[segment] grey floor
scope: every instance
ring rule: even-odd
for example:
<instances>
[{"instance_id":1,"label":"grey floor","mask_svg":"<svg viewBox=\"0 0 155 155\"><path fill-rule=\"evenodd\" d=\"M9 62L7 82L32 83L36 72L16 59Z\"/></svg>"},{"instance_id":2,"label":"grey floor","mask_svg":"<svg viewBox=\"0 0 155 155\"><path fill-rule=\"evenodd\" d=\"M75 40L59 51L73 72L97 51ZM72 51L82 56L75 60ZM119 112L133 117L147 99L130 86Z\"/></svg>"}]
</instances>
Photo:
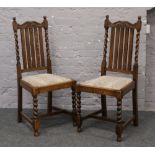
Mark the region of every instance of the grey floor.
<instances>
[{"instance_id":1,"label":"grey floor","mask_svg":"<svg viewBox=\"0 0 155 155\"><path fill-rule=\"evenodd\" d=\"M76 132L76 128L72 126L71 118L67 115L63 114L41 120L41 135L38 137L34 137L31 128L28 124L24 123L16 123L16 109L0 109L0 146L20 146L29 147L34 146L32 147L39 146L68 146L68 147L75 146L98 146L102 147L106 146L110 147L127 146L125 147L132 146L155 146L155 112L140 112L139 115L140 124L138 128L131 125L128 126L124 132L123 137L123 142L120 143L116 142L115 128L115 124L108 122L103 122L98 120L90 119L83 122L83 132L79 133ZM123 112L124 117L128 117L130 114L130 112ZM109 113L111 116L115 115L114 111Z\"/></svg>"}]
</instances>

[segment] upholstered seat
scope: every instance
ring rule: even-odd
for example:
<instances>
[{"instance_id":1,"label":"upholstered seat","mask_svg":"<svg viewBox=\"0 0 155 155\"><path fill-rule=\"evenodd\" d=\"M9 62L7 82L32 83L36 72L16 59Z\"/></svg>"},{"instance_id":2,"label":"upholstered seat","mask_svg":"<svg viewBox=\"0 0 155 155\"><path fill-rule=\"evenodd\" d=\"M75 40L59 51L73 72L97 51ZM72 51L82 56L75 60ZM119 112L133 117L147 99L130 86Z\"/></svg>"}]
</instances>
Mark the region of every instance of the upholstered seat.
<instances>
[{"instance_id":1,"label":"upholstered seat","mask_svg":"<svg viewBox=\"0 0 155 155\"><path fill-rule=\"evenodd\" d=\"M46 74L41 74L26 76L21 79L21 84L24 88L25 85L27 89L28 86L31 90L32 92L32 89L36 91L43 92L42 89L44 88L48 89L47 88L51 89L51 87L54 89L59 89L60 86L62 89L62 85L64 85L64 87L70 87L75 81L71 79L56 75L52 74L44 73Z\"/></svg>"},{"instance_id":2,"label":"upholstered seat","mask_svg":"<svg viewBox=\"0 0 155 155\"><path fill-rule=\"evenodd\" d=\"M129 85L134 81L130 78L123 77L109 76L101 76L101 77L87 81L83 82L78 85L82 86L96 88L104 89L115 90L120 90L128 85Z\"/></svg>"},{"instance_id":3,"label":"upholstered seat","mask_svg":"<svg viewBox=\"0 0 155 155\"><path fill-rule=\"evenodd\" d=\"M56 75L52 74L48 74L48 73L46 74L39 74L30 76L26 76L22 78L22 82L23 81L29 84L33 87L38 87L36 88L50 86L57 84L69 82L73 82L72 81L71 79Z\"/></svg>"}]
</instances>

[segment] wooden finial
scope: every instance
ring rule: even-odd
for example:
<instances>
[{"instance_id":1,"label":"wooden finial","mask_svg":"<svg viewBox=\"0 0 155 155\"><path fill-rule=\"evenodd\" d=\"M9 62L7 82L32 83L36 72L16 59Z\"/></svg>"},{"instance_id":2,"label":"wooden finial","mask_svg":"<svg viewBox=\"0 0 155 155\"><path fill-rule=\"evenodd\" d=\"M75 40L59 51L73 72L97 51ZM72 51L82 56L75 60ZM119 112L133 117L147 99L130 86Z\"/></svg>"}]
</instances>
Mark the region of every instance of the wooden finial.
<instances>
[{"instance_id":1,"label":"wooden finial","mask_svg":"<svg viewBox=\"0 0 155 155\"><path fill-rule=\"evenodd\" d=\"M47 29L48 28L48 24L47 17L45 16L43 16L44 20L43 22L44 24L44 28Z\"/></svg>"},{"instance_id":2,"label":"wooden finial","mask_svg":"<svg viewBox=\"0 0 155 155\"><path fill-rule=\"evenodd\" d=\"M141 16L138 16L138 20L136 24L136 28L139 32L141 29L142 24L141 17Z\"/></svg>"},{"instance_id":3,"label":"wooden finial","mask_svg":"<svg viewBox=\"0 0 155 155\"><path fill-rule=\"evenodd\" d=\"M141 16L138 16L138 20L141 21Z\"/></svg>"},{"instance_id":4,"label":"wooden finial","mask_svg":"<svg viewBox=\"0 0 155 155\"><path fill-rule=\"evenodd\" d=\"M108 29L109 19L109 15L106 15L106 17L104 25L105 28Z\"/></svg>"},{"instance_id":5,"label":"wooden finial","mask_svg":"<svg viewBox=\"0 0 155 155\"><path fill-rule=\"evenodd\" d=\"M45 16L43 16L43 19L46 20L48 18Z\"/></svg>"},{"instance_id":6,"label":"wooden finial","mask_svg":"<svg viewBox=\"0 0 155 155\"><path fill-rule=\"evenodd\" d=\"M16 21L16 17L13 17L13 21Z\"/></svg>"},{"instance_id":7,"label":"wooden finial","mask_svg":"<svg viewBox=\"0 0 155 155\"><path fill-rule=\"evenodd\" d=\"M106 15L106 19L109 19L109 15Z\"/></svg>"},{"instance_id":8,"label":"wooden finial","mask_svg":"<svg viewBox=\"0 0 155 155\"><path fill-rule=\"evenodd\" d=\"M13 30L16 31L17 31L17 26L16 17L13 17L13 23L12 21L13 26Z\"/></svg>"}]
</instances>

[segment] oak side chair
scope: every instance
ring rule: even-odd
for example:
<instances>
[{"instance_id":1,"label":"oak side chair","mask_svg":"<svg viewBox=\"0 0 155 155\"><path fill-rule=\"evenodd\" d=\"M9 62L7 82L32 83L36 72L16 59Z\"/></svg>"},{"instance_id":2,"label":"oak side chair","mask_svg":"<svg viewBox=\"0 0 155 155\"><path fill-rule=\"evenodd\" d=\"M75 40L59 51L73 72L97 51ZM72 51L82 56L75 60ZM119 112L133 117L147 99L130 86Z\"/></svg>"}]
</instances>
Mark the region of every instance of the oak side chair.
<instances>
[{"instance_id":1,"label":"oak side chair","mask_svg":"<svg viewBox=\"0 0 155 155\"><path fill-rule=\"evenodd\" d=\"M17 77L18 99L18 122L22 122L22 117L26 120L32 125L34 132L34 136L38 136L39 134L40 122L40 118L46 116L50 116L62 113L67 113L72 115L73 119L73 125L76 125L75 117L76 113L75 90L76 81L71 79L52 74L52 68L51 63L49 46L48 31L48 22L45 16L43 18L43 22L39 23L34 21L28 21L22 24L18 24L16 21L16 18L13 18L13 26L15 42L17 65L16 63L17 73ZM66 88L72 88L72 103L73 111L71 112L67 111L67 110L52 106L52 91ZM22 109L22 87L28 91L32 94L33 100L33 114L32 118L25 114ZM41 93L45 93L43 92L48 92L48 96L47 113L39 113L38 108L38 101L37 96ZM43 70L47 72L33 75L22 76L24 75L21 73L36 71L40 71L38 70ZM22 56L22 61L19 60Z\"/></svg>"},{"instance_id":2,"label":"oak side chair","mask_svg":"<svg viewBox=\"0 0 155 155\"><path fill-rule=\"evenodd\" d=\"M122 133L125 127L133 121L134 126L138 126L138 113L137 92L138 70L138 57L140 37L141 23L141 17L139 16L137 22L133 24L129 22L125 21L120 21L112 23L109 19L109 17L107 14L104 25L105 31L104 47L103 54L103 58L101 66L101 76L95 79L84 82L79 83L76 88L77 96L77 126L78 132L81 132L82 121L88 118L94 118L102 120L111 121L116 123L116 127L117 141L122 141ZM101 109L86 116L81 117L81 92L84 92L101 94ZM126 122L122 120L122 98L130 91L132 91L133 111L133 117ZM117 119L115 120L107 117L106 95L114 97L117 99ZM106 75L106 71L128 74L132 75L132 78L119 76L112 76ZM135 41L135 53L133 57L133 49L134 41ZM109 53L109 61L106 60L107 54L107 50ZM103 116L97 116L100 112ZM108 37L109 39L111 41L108 41ZM134 38L135 33L135 39Z\"/></svg>"}]
</instances>

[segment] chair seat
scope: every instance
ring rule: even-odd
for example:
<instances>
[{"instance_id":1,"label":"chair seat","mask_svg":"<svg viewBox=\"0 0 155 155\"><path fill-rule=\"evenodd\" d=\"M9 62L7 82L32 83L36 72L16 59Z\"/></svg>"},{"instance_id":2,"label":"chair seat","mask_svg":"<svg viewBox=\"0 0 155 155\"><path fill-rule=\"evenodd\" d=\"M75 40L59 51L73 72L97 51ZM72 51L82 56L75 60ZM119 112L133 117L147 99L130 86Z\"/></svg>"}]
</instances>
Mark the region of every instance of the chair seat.
<instances>
[{"instance_id":1,"label":"chair seat","mask_svg":"<svg viewBox=\"0 0 155 155\"><path fill-rule=\"evenodd\" d=\"M134 88L134 81L130 78L123 77L109 76L101 76L101 77L94 79L79 83L77 87L77 90L84 91L84 92L99 93L112 96L117 96L119 94L124 95L130 90ZM111 92L115 92L116 93L111 93Z\"/></svg>"},{"instance_id":2,"label":"chair seat","mask_svg":"<svg viewBox=\"0 0 155 155\"><path fill-rule=\"evenodd\" d=\"M80 85L84 86L88 86L93 87L106 89L115 90L120 90L126 86L133 82L134 81L130 78L121 77L109 76L101 76L101 77L87 81L80 83Z\"/></svg>"},{"instance_id":3,"label":"chair seat","mask_svg":"<svg viewBox=\"0 0 155 155\"><path fill-rule=\"evenodd\" d=\"M39 91L38 93L42 92L49 90L54 90L63 88L70 87L74 84L75 84L75 81L71 79L56 75L52 74L45 73L47 74L40 74L28 76L23 77L21 80L21 85L27 89L31 91L33 90L37 91L35 90Z\"/></svg>"}]
</instances>

